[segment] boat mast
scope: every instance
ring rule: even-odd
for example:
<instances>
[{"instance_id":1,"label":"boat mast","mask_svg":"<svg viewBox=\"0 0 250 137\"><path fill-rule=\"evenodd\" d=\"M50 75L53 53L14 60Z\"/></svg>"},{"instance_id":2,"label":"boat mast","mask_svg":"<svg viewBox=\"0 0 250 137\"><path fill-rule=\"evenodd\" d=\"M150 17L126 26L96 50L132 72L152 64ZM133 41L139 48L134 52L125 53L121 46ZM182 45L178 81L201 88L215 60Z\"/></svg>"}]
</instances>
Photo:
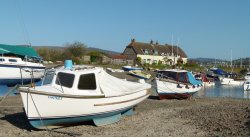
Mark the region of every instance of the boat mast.
<instances>
[{"instance_id":1,"label":"boat mast","mask_svg":"<svg viewBox=\"0 0 250 137\"><path fill-rule=\"evenodd\" d=\"M242 58L241 56L241 61L240 68L242 68Z\"/></svg>"},{"instance_id":2,"label":"boat mast","mask_svg":"<svg viewBox=\"0 0 250 137\"><path fill-rule=\"evenodd\" d=\"M177 55L177 61L178 59L178 53L179 43L179 39L178 37L177 44L177 53L176 57Z\"/></svg>"},{"instance_id":3,"label":"boat mast","mask_svg":"<svg viewBox=\"0 0 250 137\"><path fill-rule=\"evenodd\" d=\"M173 56L173 33L172 36L172 51L171 56Z\"/></svg>"},{"instance_id":4,"label":"boat mast","mask_svg":"<svg viewBox=\"0 0 250 137\"><path fill-rule=\"evenodd\" d=\"M232 49L231 51L231 69L232 67Z\"/></svg>"}]
</instances>

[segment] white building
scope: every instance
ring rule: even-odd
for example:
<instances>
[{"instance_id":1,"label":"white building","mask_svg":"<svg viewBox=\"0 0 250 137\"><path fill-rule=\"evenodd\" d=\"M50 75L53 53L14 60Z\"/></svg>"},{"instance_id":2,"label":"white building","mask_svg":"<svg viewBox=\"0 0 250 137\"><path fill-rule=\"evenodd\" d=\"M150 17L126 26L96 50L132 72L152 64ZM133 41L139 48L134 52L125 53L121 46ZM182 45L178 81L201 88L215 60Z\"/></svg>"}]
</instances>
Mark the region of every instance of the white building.
<instances>
[{"instance_id":1,"label":"white building","mask_svg":"<svg viewBox=\"0 0 250 137\"><path fill-rule=\"evenodd\" d=\"M185 52L179 47L166 44L164 45L159 45L158 42L154 43L151 41L148 43L136 42L135 39L132 39L130 44L126 47L123 53L125 55L126 55L130 58L135 60L136 58L140 57L141 59L141 63L143 64L147 63L150 64L154 63L158 64L160 61L162 64L175 65L179 62L183 64L186 64L187 62L187 56Z\"/></svg>"}]
</instances>

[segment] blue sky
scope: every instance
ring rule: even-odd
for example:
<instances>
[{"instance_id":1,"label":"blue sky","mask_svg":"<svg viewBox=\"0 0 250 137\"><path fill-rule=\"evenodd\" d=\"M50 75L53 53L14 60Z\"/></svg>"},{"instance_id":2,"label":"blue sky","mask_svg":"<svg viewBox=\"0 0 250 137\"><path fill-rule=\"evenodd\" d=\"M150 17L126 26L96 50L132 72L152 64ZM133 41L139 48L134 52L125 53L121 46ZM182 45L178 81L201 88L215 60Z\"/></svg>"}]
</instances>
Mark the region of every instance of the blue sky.
<instances>
[{"instance_id":1,"label":"blue sky","mask_svg":"<svg viewBox=\"0 0 250 137\"><path fill-rule=\"evenodd\" d=\"M172 34L174 38L174 44L176 44L178 38L180 45L189 57L202 57L226 59L230 60L231 50L234 59L242 57L250 57L250 0L0 0L0 43L5 44L26 44L30 42L33 46L63 46L67 43L71 43L78 41L83 43L90 47L94 47L114 51L122 52L133 37L140 42L158 41L161 44L172 44Z\"/></svg>"}]
</instances>

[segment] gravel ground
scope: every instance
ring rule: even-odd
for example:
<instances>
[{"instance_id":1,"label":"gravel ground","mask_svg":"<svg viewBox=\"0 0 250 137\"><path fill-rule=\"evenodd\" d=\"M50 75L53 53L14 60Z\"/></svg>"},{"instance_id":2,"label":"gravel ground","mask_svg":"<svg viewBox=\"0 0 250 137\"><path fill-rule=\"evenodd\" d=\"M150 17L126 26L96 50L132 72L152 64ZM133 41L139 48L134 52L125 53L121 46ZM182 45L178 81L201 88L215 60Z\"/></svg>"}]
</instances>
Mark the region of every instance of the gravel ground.
<instances>
[{"instance_id":1,"label":"gravel ground","mask_svg":"<svg viewBox=\"0 0 250 137\"><path fill-rule=\"evenodd\" d=\"M22 107L21 96L12 96L6 98L0 105L0 123L1 127L0 134L1 137L16 136L87 136L115 136L113 137L122 136L185 136L189 137L198 136L250 136L250 100L238 99L216 98L194 98L187 100L158 100L156 96L152 96L136 106L134 115L122 117L120 121L116 123L100 127L96 127L90 122L82 123L78 125L56 129L54 129L50 132L45 130L36 130L31 127L28 122Z\"/></svg>"}]
</instances>

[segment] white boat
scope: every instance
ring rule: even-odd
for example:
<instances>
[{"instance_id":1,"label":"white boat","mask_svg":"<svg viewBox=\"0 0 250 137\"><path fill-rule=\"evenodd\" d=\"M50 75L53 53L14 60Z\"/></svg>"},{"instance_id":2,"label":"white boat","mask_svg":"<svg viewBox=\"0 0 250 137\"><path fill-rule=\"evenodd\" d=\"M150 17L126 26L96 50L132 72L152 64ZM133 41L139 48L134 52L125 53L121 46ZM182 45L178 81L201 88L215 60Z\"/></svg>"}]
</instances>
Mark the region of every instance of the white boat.
<instances>
[{"instance_id":1,"label":"white boat","mask_svg":"<svg viewBox=\"0 0 250 137\"><path fill-rule=\"evenodd\" d=\"M245 81L243 85L244 91L250 91L250 79L249 79Z\"/></svg>"},{"instance_id":2,"label":"white boat","mask_svg":"<svg viewBox=\"0 0 250 137\"><path fill-rule=\"evenodd\" d=\"M69 124L80 123L78 122L93 120L94 124L98 126L113 123L119 120L122 114L132 114L134 106L146 99L149 95L150 84L126 81L112 76L107 73L101 68L92 67L78 68L74 67L71 69L56 70L53 78L50 84L34 87L20 87L19 91L21 95L25 110L25 112L31 125L36 128L42 129L43 128L51 128L65 126Z\"/></svg>"},{"instance_id":3,"label":"white boat","mask_svg":"<svg viewBox=\"0 0 250 137\"><path fill-rule=\"evenodd\" d=\"M243 80L234 80L233 78L223 77L220 79L220 84L223 85L228 85L237 86L241 86L245 83L244 82Z\"/></svg>"},{"instance_id":4,"label":"white boat","mask_svg":"<svg viewBox=\"0 0 250 137\"><path fill-rule=\"evenodd\" d=\"M121 68L125 71L136 70L143 70L143 68L137 67L128 66L124 66Z\"/></svg>"},{"instance_id":5,"label":"white boat","mask_svg":"<svg viewBox=\"0 0 250 137\"><path fill-rule=\"evenodd\" d=\"M106 70L113 73L116 72L123 72L125 71L121 69L117 69L107 68Z\"/></svg>"},{"instance_id":6,"label":"white boat","mask_svg":"<svg viewBox=\"0 0 250 137\"><path fill-rule=\"evenodd\" d=\"M244 79L246 80L250 80L250 72L249 72L245 75Z\"/></svg>"},{"instance_id":7,"label":"white boat","mask_svg":"<svg viewBox=\"0 0 250 137\"><path fill-rule=\"evenodd\" d=\"M130 69L129 74L140 79L148 80L151 76L151 75L140 70L131 70Z\"/></svg>"},{"instance_id":8,"label":"white boat","mask_svg":"<svg viewBox=\"0 0 250 137\"><path fill-rule=\"evenodd\" d=\"M165 70L162 70L157 72L157 75L153 85L155 86L160 99L186 99L188 98L201 89L202 86L201 81L197 81L191 73L185 70L169 69Z\"/></svg>"},{"instance_id":9,"label":"white boat","mask_svg":"<svg viewBox=\"0 0 250 137\"><path fill-rule=\"evenodd\" d=\"M20 84L27 84L31 82L31 79L35 81L37 81L41 80L41 79L44 74L45 66L41 65L41 60L36 52L32 47L22 46L13 46L0 44L0 54L3 56L0 56L0 85L15 86L13 85Z\"/></svg>"},{"instance_id":10,"label":"white boat","mask_svg":"<svg viewBox=\"0 0 250 137\"><path fill-rule=\"evenodd\" d=\"M203 86L208 87L216 85L215 84L215 82L210 79L211 80L208 79L205 73L199 73L201 74L196 74L195 77L196 79L201 81Z\"/></svg>"}]
</instances>

